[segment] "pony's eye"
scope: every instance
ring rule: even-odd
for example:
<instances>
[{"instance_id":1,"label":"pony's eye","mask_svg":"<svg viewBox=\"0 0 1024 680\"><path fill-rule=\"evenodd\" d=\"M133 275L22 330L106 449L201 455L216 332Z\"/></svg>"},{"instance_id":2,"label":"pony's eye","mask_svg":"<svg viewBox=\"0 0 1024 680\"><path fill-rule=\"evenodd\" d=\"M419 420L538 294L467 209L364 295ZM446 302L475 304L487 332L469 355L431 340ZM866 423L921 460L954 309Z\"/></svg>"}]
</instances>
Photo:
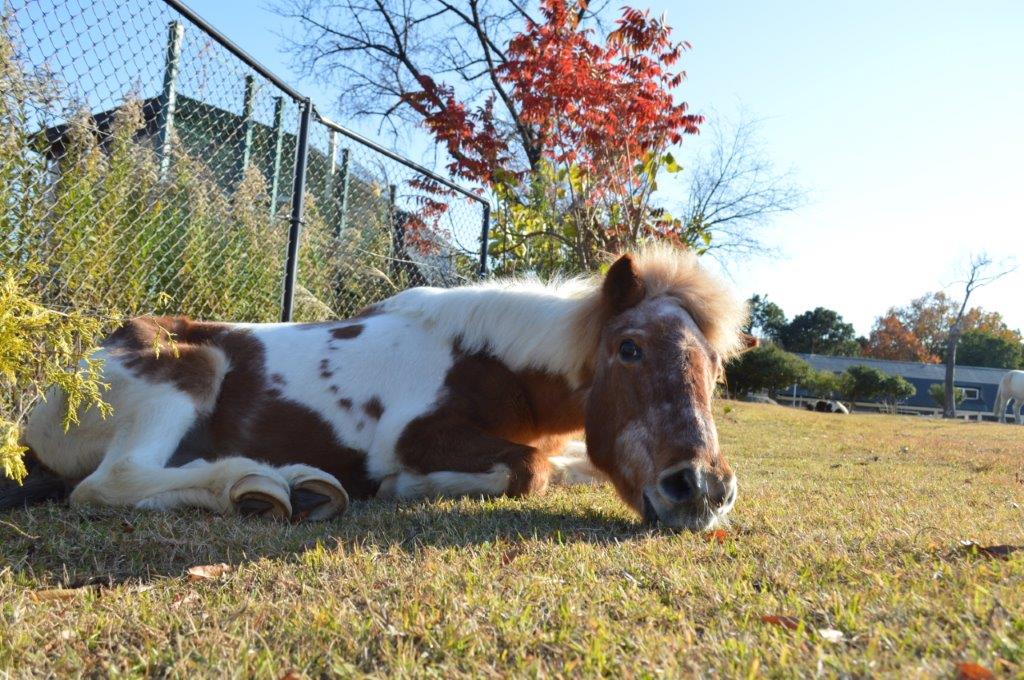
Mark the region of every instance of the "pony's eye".
<instances>
[{"instance_id":1,"label":"pony's eye","mask_svg":"<svg viewBox=\"0 0 1024 680\"><path fill-rule=\"evenodd\" d=\"M643 352L639 346L632 340L624 340L620 346L619 351L620 358L625 362L636 362L641 360L643 356Z\"/></svg>"}]
</instances>

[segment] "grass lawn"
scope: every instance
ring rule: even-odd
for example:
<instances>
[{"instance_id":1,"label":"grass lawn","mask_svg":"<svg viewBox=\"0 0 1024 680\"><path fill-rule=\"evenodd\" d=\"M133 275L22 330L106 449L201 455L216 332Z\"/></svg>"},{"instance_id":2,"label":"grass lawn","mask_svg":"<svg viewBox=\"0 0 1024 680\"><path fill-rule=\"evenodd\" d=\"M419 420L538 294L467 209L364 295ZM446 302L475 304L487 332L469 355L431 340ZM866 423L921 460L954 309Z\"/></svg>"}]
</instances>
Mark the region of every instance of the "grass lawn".
<instances>
[{"instance_id":1,"label":"grass lawn","mask_svg":"<svg viewBox=\"0 0 1024 680\"><path fill-rule=\"evenodd\" d=\"M142 512L78 511L51 505L0 516L0 676L133 675L299 677L350 675L467 677L519 675L716 676L726 677L834 675L953 678L959 662L977 662L1000 676L1024 676L1024 549L1000 557L960 543L1024 545L1024 427L884 416L835 416L760 405L728 403L717 407L724 451L740 478L740 496L725 538L643 530L607 487L555 491L540 499L355 504L347 516L330 523L287 526L196 513L170 516ZM190 566L228 563L230 570L214 579L191 580Z\"/></svg>"}]
</instances>

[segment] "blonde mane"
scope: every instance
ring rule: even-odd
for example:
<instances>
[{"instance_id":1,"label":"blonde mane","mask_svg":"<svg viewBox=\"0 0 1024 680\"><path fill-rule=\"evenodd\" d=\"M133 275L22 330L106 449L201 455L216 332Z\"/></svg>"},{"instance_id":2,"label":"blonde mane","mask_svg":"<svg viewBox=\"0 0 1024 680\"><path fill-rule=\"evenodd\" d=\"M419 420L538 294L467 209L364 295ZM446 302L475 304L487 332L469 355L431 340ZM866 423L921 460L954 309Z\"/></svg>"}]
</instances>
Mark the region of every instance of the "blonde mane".
<instances>
[{"instance_id":1,"label":"blonde mane","mask_svg":"<svg viewBox=\"0 0 1024 680\"><path fill-rule=\"evenodd\" d=\"M645 285L647 299L660 296L670 296L678 299L697 324L711 347L726 361L738 353L743 345L740 333L749 316L748 305L743 299L737 298L726 284L706 270L693 252L664 244L651 244L637 251L634 256L636 267Z\"/></svg>"},{"instance_id":2,"label":"blonde mane","mask_svg":"<svg viewBox=\"0 0 1024 680\"><path fill-rule=\"evenodd\" d=\"M575 385L583 383L591 369L603 328L608 318L601 292L601 276L554 280L545 284L534 277L493 280L452 289L411 288L381 303L379 310L418 319L458 344L466 352L486 351L503 360L512 370L534 369L562 375ZM741 346L739 330L748 317L745 303L734 297L726 286L702 267L692 252L664 245L650 245L631 253L636 269L645 286L645 299L666 296L677 298L697 324L711 348L725 360L736 354Z\"/></svg>"}]
</instances>

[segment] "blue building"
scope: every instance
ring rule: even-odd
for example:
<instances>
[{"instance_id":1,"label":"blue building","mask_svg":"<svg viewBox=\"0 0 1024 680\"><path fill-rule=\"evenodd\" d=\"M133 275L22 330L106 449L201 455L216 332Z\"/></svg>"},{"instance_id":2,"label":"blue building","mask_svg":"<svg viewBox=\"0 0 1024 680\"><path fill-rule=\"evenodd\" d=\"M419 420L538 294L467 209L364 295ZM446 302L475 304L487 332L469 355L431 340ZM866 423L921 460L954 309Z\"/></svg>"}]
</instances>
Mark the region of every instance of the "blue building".
<instances>
[{"instance_id":1,"label":"blue building","mask_svg":"<svg viewBox=\"0 0 1024 680\"><path fill-rule=\"evenodd\" d=\"M861 357L849 357L808 354L795 354L816 370L842 374L850 367L858 365L869 366L890 375L898 375L914 385L917 391L913 397L899 404L899 413L940 414L941 409L930 396L929 389L934 383L943 384L945 379L945 365L900 361L892 361ZM992 418L999 382L1008 369L965 366L956 366L953 384L964 392L964 400L957 405L958 414L981 417L986 415ZM779 399L797 406L811 397L807 392L797 386ZM857 402L860 408L871 408L881 404Z\"/></svg>"}]
</instances>

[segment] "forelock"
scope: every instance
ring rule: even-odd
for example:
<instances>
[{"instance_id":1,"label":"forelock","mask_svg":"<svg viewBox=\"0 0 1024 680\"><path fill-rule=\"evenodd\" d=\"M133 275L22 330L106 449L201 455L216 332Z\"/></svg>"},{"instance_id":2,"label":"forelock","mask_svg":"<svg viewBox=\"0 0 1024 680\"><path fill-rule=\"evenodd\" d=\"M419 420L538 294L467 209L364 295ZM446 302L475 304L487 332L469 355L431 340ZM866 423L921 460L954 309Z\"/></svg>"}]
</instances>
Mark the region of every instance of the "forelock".
<instances>
[{"instance_id":1,"label":"forelock","mask_svg":"<svg viewBox=\"0 0 1024 680\"><path fill-rule=\"evenodd\" d=\"M664 244L650 244L634 254L637 269L646 289L645 300L653 300L661 297L674 298L689 315L710 347L725 361L737 354L742 349L741 330L749 315L747 304L733 294L727 285L704 269L693 252Z\"/></svg>"}]
</instances>

